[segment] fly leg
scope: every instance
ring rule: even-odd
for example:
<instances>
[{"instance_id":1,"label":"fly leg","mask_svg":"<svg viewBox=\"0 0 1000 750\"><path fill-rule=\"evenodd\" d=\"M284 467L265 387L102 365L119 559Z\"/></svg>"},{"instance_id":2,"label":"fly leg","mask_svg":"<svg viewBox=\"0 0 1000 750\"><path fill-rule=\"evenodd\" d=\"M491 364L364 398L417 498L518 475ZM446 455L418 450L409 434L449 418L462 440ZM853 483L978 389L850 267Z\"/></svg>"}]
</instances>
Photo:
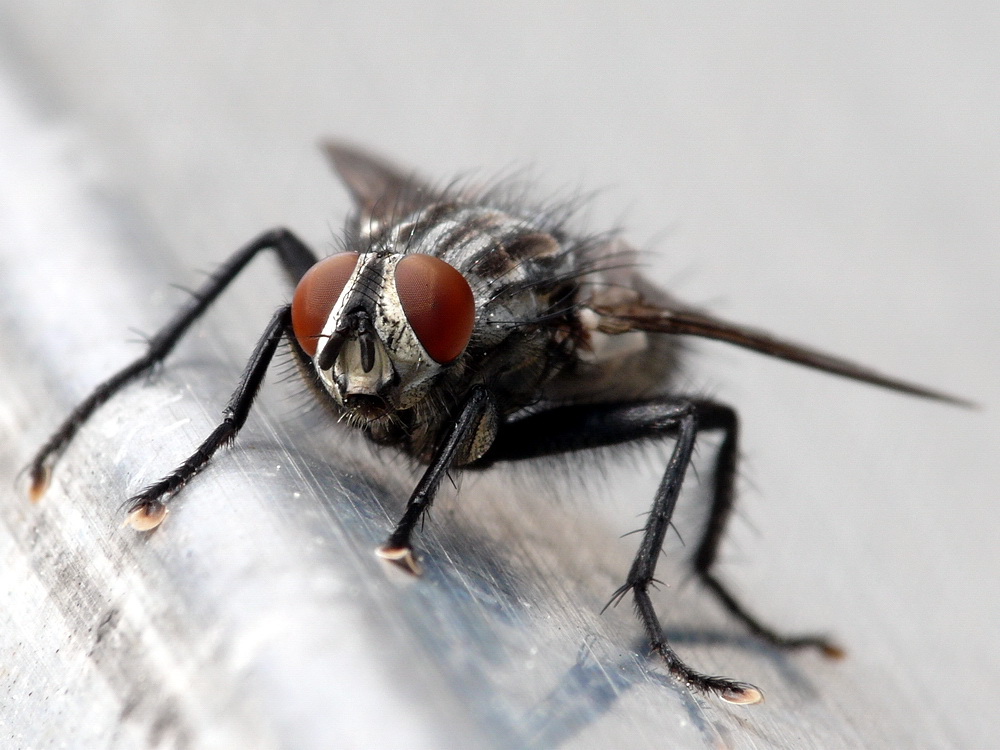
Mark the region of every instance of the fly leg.
<instances>
[{"instance_id":1,"label":"fly leg","mask_svg":"<svg viewBox=\"0 0 1000 750\"><path fill-rule=\"evenodd\" d=\"M194 295L187 305L183 308L156 334L149 340L146 353L97 386L69 415L45 444L39 449L27 468L30 479L29 495L32 501L38 501L47 489L53 466L74 436L96 409L107 401L124 386L166 358L176 344L193 322L197 320L260 251L270 249L275 250L284 269L295 282L316 262L316 257L308 247L286 229L276 229L265 233L231 256Z\"/></svg>"},{"instance_id":2,"label":"fly leg","mask_svg":"<svg viewBox=\"0 0 1000 750\"><path fill-rule=\"evenodd\" d=\"M730 406L708 402L700 402L701 429L719 429L724 433L716 459L712 502L706 527L693 559L694 570L699 579L716 597L728 612L741 621L753 634L777 648L786 649L817 648L827 657L838 658L844 655L842 649L824 637L816 635L790 636L779 632L763 623L746 609L712 571L735 500L734 486L737 469L739 424L737 414Z\"/></svg>"},{"instance_id":3,"label":"fly leg","mask_svg":"<svg viewBox=\"0 0 1000 750\"><path fill-rule=\"evenodd\" d=\"M676 443L648 516L639 548L625 582L613 595L609 603L617 603L631 591L636 611L650 641L651 649L662 658L670 672L689 686L707 692L713 692L726 701L738 704L752 704L762 700L762 693L753 685L699 672L688 666L668 644L649 595L649 589L655 582L655 570L691 456L699 428L697 406L689 401L671 404L662 404L654 418L665 425L672 425L676 430Z\"/></svg>"},{"instance_id":4,"label":"fly leg","mask_svg":"<svg viewBox=\"0 0 1000 750\"><path fill-rule=\"evenodd\" d=\"M378 556L393 562L416 575L420 574L420 568L413 555L410 539L413 531L422 516L431 506L441 482L451 467L466 463L470 455L478 456L482 452L478 447L489 442L496 427L496 406L493 394L485 386L475 386L467 397L457 418L449 430L443 442L439 444L429 465L411 496L403 515L395 529L384 544L375 551Z\"/></svg>"},{"instance_id":5,"label":"fly leg","mask_svg":"<svg viewBox=\"0 0 1000 750\"><path fill-rule=\"evenodd\" d=\"M649 589L655 582L655 569L699 431L721 428L718 407L708 402L673 398L661 398L642 402L557 407L501 426L492 447L477 465L485 465L500 460L515 460L654 438L674 437L676 442L644 528L642 540L624 585L616 591L609 603L617 603L631 591L637 613L654 652L662 658L671 673L692 688L716 694L724 700L742 705L762 700L761 692L750 684L698 672L686 664L668 644L649 595ZM735 445L728 454L730 460L735 460ZM735 431L731 431L732 439L735 444Z\"/></svg>"},{"instance_id":6,"label":"fly leg","mask_svg":"<svg viewBox=\"0 0 1000 750\"><path fill-rule=\"evenodd\" d=\"M283 336L290 333L291 308L287 305L276 311L266 329L256 345L237 387L224 411L224 419L189 457L172 472L160 480L150 485L127 501L128 522L135 528L142 531L154 528L165 518L167 499L204 467L219 448L233 441L245 423L254 400L264 379L266 371Z\"/></svg>"}]
</instances>

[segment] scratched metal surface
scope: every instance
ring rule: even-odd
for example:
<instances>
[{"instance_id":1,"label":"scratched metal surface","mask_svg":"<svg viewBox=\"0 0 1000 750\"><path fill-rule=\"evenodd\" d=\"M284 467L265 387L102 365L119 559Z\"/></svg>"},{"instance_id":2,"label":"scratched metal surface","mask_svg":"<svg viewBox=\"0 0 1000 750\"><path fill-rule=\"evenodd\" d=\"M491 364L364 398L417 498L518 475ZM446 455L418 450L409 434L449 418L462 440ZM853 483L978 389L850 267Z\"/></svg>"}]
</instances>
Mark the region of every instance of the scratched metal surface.
<instances>
[{"instance_id":1,"label":"scratched metal surface","mask_svg":"<svg viewBox=\"0 0 1000 750\"><path fill-rule=\"evenodd\" d=\"M480 166L484 175L532 162L543 187L612 185L589 210L594 227L617 223L626 204L631 238L651 249L651 273L717 310L984 402L983 413L948 410L702 344L683 383L737 404L745 418L745 501L724 556L726 574L758 611L792 628L830 630L849 648L845 662L779 655L747 638L685 577L672 539L657 601L679 650L695 665L760 684L768 702L736 709L685 692L645 658L628 607L598 614L626 570L634 538L618 539L645 509L661 459L613 454L602 473L589 461L466 478L443 496L420 541L427 575L416 581L378 563L371 553L401 509L415 475L391 450L374 453L310 408L293 377L272 377L240 442L184 491L164 527L146 537L119 528L118 503L178 461L212 425L259 330L288 292L265 259L230 291L162 371L103 408L65 456L49 494L36 508L0 482L0 746L17 748L638 747L718 748L989 747L1000 743L991 700L1000 690L994 639L1000 614L994 520L998 341L995 302L999 247L996 18L951 8L947 16L846 6L822 16L793 2L724 19L694 3L627 17L578 4L492 16L398 9L334 10L323 3L271 4L62 3L34 0L0 8L0 357L1 474L10 477L86 390L141 350L130 329L151 333L183 298L169 283L189 285L258 230L286 223L324 252L348 205L312 146L326 134L363 141L436 178Z\"/></svg>"}]
</instances>

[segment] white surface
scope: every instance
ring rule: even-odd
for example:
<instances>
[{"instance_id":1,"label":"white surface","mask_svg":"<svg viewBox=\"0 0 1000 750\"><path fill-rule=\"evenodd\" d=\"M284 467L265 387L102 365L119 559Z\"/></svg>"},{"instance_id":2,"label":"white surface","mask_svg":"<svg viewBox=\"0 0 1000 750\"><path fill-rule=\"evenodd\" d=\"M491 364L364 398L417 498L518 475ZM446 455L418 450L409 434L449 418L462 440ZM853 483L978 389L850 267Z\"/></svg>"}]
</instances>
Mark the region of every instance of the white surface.
<instances>
[{"instance_id":1,"label":"white surface","mask_svg":"<svg viewBox=\"0 0 1000 750\"><path fill-rule=\"evenodd\" d=\"M849 648L850 659L834 666L806 655L776 661L770 653L702 642L678 646L694 664L758 683L769 697L764 707L738 710L680 701L675 692L644 677L600 711L591 702L568 745L599 748L609 737L690 747L991 747L1000 743L992 705L1000 686L995 644L1000 618L996 510L997 394L1000 147L996 13L988 9L846 6L824 12L789 2L727 16L702 4L618 12L577 4L483 14L443 7L347 9L303 3L277 11L268 3L87 3L32 2L8 2L0 13L8 64L46 108L45 126L86 133L87 145L70 153L100 153L95 183L125 204L107 220L138 225L113 228L112 267L143 266L133 289L74 289L88 254L71 226L52 227L64 196L3 176L7 222L18 204L46 219L29 225L33 253L52 253L44 276L54 291L104 298L106 323L69 364L56 358L28 369L63 401L34 412L10 379L5 442L18 446L5 465L20 465L80 393L58 391L69 374L91 383L129 355L127 327L152 330L177 301L162 291L169 281L196 284L191 268L208 268L261 229L285 223L325 251L347 205L313 146L329 134L365 143L433 177L531 164L546 195L561 187L602 188L590 215L596 229L624 220L635 243L650 248L651 272L688 300L710 303L717 311L982 402L977 414L918 402L706 344L698 346L685 384L737 405L744 419L745 486L724 569L755 609L790 628L830 630ZM589 493L613 502L550 502L579 488L558 486L541 494L539 516L493 508L508 478L467 481L422 544L427 555L447 562L469 526L504 546L501 558L525 561L525 575L581 575L549 592L561 607L577 591L576 609L545 611L567 635L543 644L569 667L582 639L598 627L603 648L634 648L640 632L623 611L595 618L631 546L614 538L634 525L656 480L657 462L646 459L641 483L622 470ZM559 694L552 674L516 668L531 656L527 645L485 677L484 697L470 690L475 672L436 659L433 650L414 656L427 678L465 693L464 736L503 746L524 744L537 714L511 724L512 708ZM183 382L213 349L221 355L213 394L189 393L168 407L180 419L217 413L243 356L284 290L267 278L266 262L221 303L176 382ZM67 648L71 631L29 630L34 621L67 625L46 608L44 579L8 545L3 551L10 602L36 601L38 612L6 608L4 650ZM693 586L658 598L668 630L740 635ZM587 556L538 551L542 522L584 515L573 528L607 549L591 573ZM53 662L47 680L18 675L14 724L46 711L38 695L58 690L61 665ZM441 692L407 704L415 745L440 732ZM155 541L169 561L171 538L192 541L182 519L214 500L208 486L191 494ZM5 279L22 260L27 239L2 224ZM141 456L129 489L172 463L173 452ZM96 738L120 725L125 747L130 720L91 713ZM30 737L30 746L95 745L54 731ZM5 358L15 358L19 325L7 294ZM315 743L257 716L291 748ZM266 412L294 434L296 417L277 400ZM237 682L232 732L247 731ZM276 436L263 429L247 439L265 450ZM104 426L129 417L125 406L102 417ZM362 554L372 541L350 537L344 544ZM475 628L500 628L487 608ZM144 570L143 546L124 557ZM516 598L504 604L534 624ZM389 480L391 491L405 496L404 480ZM296 471L316 466L307 450ZM71 175L91 166L60 164ZM132 312L156 291L147 311ZM16 506L28 525L33 509Z\"/></svg>"}]
</instances>

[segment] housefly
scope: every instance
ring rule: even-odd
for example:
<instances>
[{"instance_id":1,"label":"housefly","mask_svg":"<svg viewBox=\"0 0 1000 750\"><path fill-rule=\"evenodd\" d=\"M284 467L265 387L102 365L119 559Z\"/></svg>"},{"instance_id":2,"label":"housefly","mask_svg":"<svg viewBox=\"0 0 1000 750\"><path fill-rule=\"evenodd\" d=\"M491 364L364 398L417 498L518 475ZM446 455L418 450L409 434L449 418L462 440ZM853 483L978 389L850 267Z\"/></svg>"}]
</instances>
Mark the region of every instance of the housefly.
<instances>
[{"instance_id":1,"label":"housefly","mask_svg":"<svg viewBox=\"0 0 1000 750\"><path fill-rule=\"evenodd\" d=\"M355 210L345 228L341 251L321 260L287 228L268 231L235 253L194 295L191 301L149 341L146 353L101 384L68 417L29 464L30 496L37 501L46 490L54 463L93 411L127 384L165 358L190 327L261 251L273 250L296 288L291 303L278 307L258 341L219 424L185 462L128 500L128 522L138 530L149 530L164 520L169 499L208 463L218 449L233 440L243 426L277 348L286 340L314 391L345 421L375 443L394 446L427 465L400 519L376 554L418 574L411 537L448 471L653 439L673 440L672 452L652 503L633 564L610 604L630 595L651 647L674 676L693 688L737 704L757 703L762 693L749 683L703 674L689 667L668 644L649 595L659 556L698 435L705 430L722 434L714 466L708 522L693 556L694 572L724 607L758 637L780 649L814 648L833 658L840 650L821 636L784 636L752 615L717 576L713 564L733 505L739 434L737 414L732 407L706 398L677 395L669 388L677 364L679 335L716 339L796 363L909 394L959 404L961 400L710 315L670 297L636 272L633 251L615 234L582 235L569 229L569 212L537 209L503 188L436 187L360 150L336 142L323 147L354 200Z\"/></svg>"}]
</instances>

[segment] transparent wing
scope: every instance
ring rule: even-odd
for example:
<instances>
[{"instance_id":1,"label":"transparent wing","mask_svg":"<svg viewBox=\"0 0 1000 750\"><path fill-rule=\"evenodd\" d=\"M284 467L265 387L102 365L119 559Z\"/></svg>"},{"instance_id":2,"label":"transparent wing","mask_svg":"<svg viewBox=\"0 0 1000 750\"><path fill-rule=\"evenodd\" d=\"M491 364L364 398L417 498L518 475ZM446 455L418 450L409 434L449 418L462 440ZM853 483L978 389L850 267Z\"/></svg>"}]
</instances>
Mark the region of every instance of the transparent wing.
<instances>
[{"instance_id":1,"label":"transparent wing","mask_svg":"<svg viewBox=\"0 0 1000 750\"><path fill-rule=\"evenodd\" d=\"M907 394L971 408L976 405L967 400L939 391L882 374L871 368L796 343L781 339L760 330L719 319L699 311L679 307L675 309L651 305L645 302L627 301L620 304L593 305L592 309L601 317L597 328L605 333L616 334L634 330L700 337L722 341L774 357L855 380L868 383Z\"/></svg>"},{"instance_id":2,"label":"transparent wing","mask_svg":"<svg viewBox=\"0 0 1000 750\"><path fill-rule=\"evenodd\" d=\"M361 213L360 219L363 227L370 222L377 224L406 215L439 198L439 193L414 175L363 149L339 141L327 140L319 145L351 194Z\"/></svg>"}]
</instances>

